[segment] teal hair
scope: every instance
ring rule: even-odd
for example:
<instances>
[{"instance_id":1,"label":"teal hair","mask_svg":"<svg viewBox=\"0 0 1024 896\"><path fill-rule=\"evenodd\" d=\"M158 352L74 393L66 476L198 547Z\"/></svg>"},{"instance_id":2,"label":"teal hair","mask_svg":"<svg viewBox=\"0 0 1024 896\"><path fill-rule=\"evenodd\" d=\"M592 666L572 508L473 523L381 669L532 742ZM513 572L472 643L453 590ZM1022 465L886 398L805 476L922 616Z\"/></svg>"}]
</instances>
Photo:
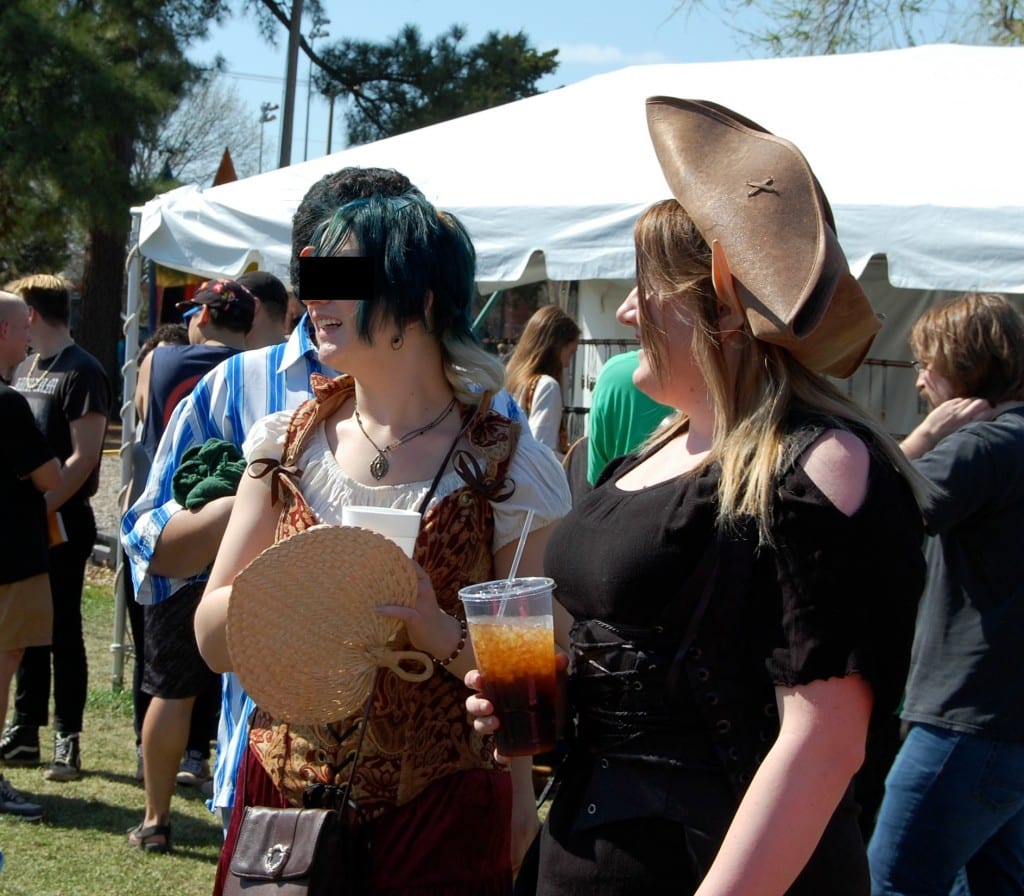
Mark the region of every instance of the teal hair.
<instances>
[{"instance_id":1,"label":"teal hair","mask_svg":"<svg viewBox=\"0 0 1024 896\"><path fill-rule=\"evenodd\" d=\"M434 331L438 338L471 338L470 308L475 294L475 251L466 229L451 215L439 212L415 189L395 197L376 195L344 203L313 232L314 255L328 256L337 254L348 239L355 239L362 255L374 259L377 294L362 301L357 318L358 335L367 343L371 343L373 324L383 320L392 320L400 327L418 321ZM428 293L434 295L429 322L427 317L426 300Z\"/></svg>"},{"instance_id":2,"label":"teal hair","mask_svg":"<svg viewBox=\"0 0 1024 896\"><path fill-rule=\"evenodd\" d=\"M375 259L375 294L360 303L356 323L359 338L372 345L372 329L377 322L394 321L399 328L420 321L442 345L446 375L459 399L472 403L479 390L498 391L504 384L504 367L499 358L488 353L471 329L471 306L476 294L475 282L476 254L468 232L453 214L438 210L414 187L398 196L375 195L350 201L342 205L314 231L311 243L316 256L336 255L349 238L356 240L361 255ZM427 318L427 294L434 296Z\"/></svg>"}]
</instances>

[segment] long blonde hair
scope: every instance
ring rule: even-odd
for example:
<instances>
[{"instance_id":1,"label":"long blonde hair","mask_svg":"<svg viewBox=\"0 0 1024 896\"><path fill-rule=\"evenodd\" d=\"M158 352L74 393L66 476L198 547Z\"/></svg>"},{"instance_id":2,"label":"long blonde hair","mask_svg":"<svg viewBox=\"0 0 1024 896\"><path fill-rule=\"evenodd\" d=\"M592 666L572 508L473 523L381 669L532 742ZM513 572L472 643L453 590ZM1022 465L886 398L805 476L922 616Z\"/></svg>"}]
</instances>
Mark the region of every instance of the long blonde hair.
<instances>
[{"instance_id":1,"label":"long blonde hair","mask_svg":"<svg viewBox=\"0 0 1024 896\"><path fill-rule=\"evenodd\" d=\"M532 378L542 374L550 376L558 382L559 386L563 386L563 368L560 352L567 346L580 338L580 328L572 318L556 305L544 305L537 309L530 318L517 345L506 366L506 387L517 401L524 396Z\"/></svg>"},{"instance_id":2,"label":"long blonde hair","mask_svg":"<svg viewBox=\"0 0 1024 896\"><path fill-rule=\"evenodd\" d=\"M695 361L705 380L716 412L712 445L705 464L718 463L721 468L718 512L719 524L730 528L746 517L756 522L761 544L771 544L771 504L778 476L795 461L786 425L792 411L800 410L829 421L832 425L869 435L868 447L876 447L905 477L918 497L928 488L894 442L858 405L846 397L826 378L805 368L783 349L755 339L744 321L741 331L747 342L732 371L727 364L718 327L718 301L712 285L710 248L677 200L664 200L648 208L635 223L640 330L655 375L662 379L667 373L667 345L665 333L653 324L647 303L659 300L667 313L691 312L694 329L692 348ZM682 414L641 448L647 451L677 436L688 424Z\"/></svg>"}]
</instances>

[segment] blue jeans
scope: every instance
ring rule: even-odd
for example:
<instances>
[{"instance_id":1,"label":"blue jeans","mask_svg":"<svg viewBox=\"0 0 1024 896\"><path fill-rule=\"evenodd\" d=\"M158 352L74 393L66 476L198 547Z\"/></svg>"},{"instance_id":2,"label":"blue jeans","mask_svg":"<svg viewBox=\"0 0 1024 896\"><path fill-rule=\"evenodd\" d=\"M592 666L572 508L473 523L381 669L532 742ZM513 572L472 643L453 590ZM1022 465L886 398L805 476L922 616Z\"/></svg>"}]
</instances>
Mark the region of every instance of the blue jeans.
<instances>
[{"instance_id":1,"label":"blue jeans","mask_svg":"<svg viewBox=\"0 0 1024 896\"><path fill-rule=\"evenodd\" d=\"M885 793L868 851L873 896L949 896L959 875L958 892L962 892L963 870L972 896L1018 896L1024 892L1024 743L997 740L922 724L912 727L886 779Z\"/></svg>"}]
</instances>

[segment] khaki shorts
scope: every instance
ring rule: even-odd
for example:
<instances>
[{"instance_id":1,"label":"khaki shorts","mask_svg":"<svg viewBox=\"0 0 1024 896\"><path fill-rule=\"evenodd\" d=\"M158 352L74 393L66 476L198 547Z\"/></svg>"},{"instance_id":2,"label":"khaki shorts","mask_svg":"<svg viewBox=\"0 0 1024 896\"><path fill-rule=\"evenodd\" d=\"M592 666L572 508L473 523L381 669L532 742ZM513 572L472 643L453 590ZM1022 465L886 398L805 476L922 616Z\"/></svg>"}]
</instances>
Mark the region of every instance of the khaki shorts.
<instances>
[{"instance_id":1,"label":"khaki shorts","mask_svg":"<svg viewBox=\"0 0 1024 896\"><path fill-rule=\"evenodd\" d=\"M0 652L29 647L50 645L52 640L53 620L53 608L48 574L45 573L9 584L0 584Z\"/></svg>"}]
</instances>

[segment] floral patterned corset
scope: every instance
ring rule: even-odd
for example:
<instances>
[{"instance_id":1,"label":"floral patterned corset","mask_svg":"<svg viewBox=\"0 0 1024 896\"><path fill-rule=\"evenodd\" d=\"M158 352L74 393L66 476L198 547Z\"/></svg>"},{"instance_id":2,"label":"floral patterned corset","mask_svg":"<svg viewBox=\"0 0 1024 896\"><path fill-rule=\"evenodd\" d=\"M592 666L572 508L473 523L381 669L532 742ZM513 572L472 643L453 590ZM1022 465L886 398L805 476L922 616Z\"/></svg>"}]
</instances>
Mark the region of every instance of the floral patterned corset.
<instances>
[{"instance_id":1,"label":"floral patterned corset","mask_svg":"<svg viewBox=\"0 0 1024 896\"><path fill-rule=\"evenodd\" d=\"M432 782L461 770L502 768L494 763L492 740L473 731L464 706L468 691L460 680L437 666L432 676L424 682L407 682L384 668L373 693L368 726L354 781L353 795L366 817L372 819L414 798ZM465 585L493 578L492 538L494 523L492 503L507 499L516 488L506 475L519 435L519 425L490 410L489 396L484 395L478 408L461 407L469 447L454 451L451 462L465 484L436 501L425 513L413 556L430 575L441 608L460 619L464 617L457 591ZM328 725L305 726L282 722L257 709L250 733L250 743L268 774L290 804L301 807L306 788L315 784L345 785L358 739L360 714ZM312 431L354 393L354 382L346 375L333 380L313 375L314 397L301 405L291 417L281 461L253 461L250 475L271 475L272 500L283 503L275 538L279 541L319 523L300 491L302 472L295 466Z\"/></svg>"}]
</instances>

